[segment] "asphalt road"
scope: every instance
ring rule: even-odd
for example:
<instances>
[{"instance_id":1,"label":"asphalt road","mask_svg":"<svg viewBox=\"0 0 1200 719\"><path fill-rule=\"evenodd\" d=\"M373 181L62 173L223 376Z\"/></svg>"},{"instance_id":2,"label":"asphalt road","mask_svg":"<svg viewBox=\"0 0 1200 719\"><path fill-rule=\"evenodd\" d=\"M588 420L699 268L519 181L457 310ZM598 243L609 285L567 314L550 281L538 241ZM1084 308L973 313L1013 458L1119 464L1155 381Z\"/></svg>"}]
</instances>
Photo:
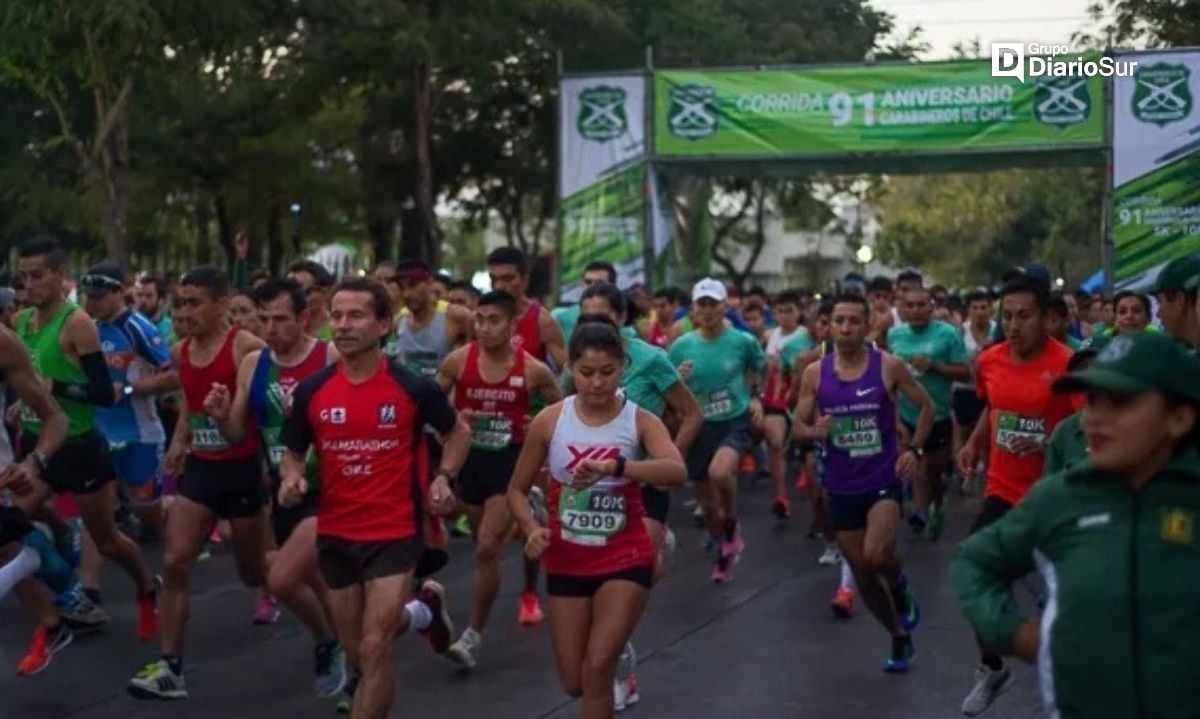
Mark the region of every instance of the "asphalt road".
<instances>
[{"instance_id":1,"label":"asphalt road","mask_svg":"<svg viewBox=\"0 0 1200 719\"><path fill-rule=\"evenodd\" d=\"M640 658L638 673L642 702L622 715L631 718L819 717L823 719L886 719L960 717L959 704L971 686L977 652L948 585L948 563L978 500L954 500L944 538L936 545L904 535L901 548L907 572L922 602L923 619L914 636L919 654L909 674L897 677L880 671L889 645L887 636L858 604L853 620L835 621L826 605L837 583L837 570L816 565L822 544L806 538L808 507L798 504L794 519L784 526L768 515L769 491L763 484L743 491L742 501L747 549L731 584L717 587L707 580L711 559L704 551L702 531L691 525L677 493L671 516L680 544L635 636ZM45 674L18 680L14 670L27 645L30 626L11 597L0 604L0 719L117 719L181 717L236 719L242 717L331 718L334 705L311 696L312 647L302 628L286 614L276 626L258 627L250 623L254 594L238 584L230 556L218 552L196 571L186 656L189 701L172 703L140 702L125 693L126 682L143 663L156 657L157 645L139 645L135 638L131 586L113 568L106 571L105 598L114 620L108 630L78 639L57 656ZM578 707L557 685L547 627L519 628L515 620L521 569L516 545L504 560L504 585L474 674L461 674L417 637L403 637L397 649L398 696L392 717L559 719L578 716ZM1013 719L1041 716L1033 669L1021 666L1012 688L1001 696L986 716ZM455 620L466 621L472 572L469 540L454 539L451 548L453 560L443 574ZM147 547L153 565L161 564L161 548Z\"/></svg>"}]
</instances>

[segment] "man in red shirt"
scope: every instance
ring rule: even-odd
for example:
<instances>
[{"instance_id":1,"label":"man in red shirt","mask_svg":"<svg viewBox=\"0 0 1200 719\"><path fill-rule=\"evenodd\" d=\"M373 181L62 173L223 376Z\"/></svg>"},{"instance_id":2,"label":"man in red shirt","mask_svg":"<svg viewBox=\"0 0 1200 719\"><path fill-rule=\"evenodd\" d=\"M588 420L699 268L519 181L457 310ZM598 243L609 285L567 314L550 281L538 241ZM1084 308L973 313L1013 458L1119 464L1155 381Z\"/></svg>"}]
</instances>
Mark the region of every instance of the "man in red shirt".
<instances>
[{"instance_id":1,"label":"man in red shirt","mask_svg":"<svg viewBox=\"0 0 1200 719\"><path fill-rule=\"evenodd\" d=\"M483 632L501 585L500 557L514 524L505 496L523 443L533 397L548 405L563 398L555 378L548 367L511 343L517 309L511 295L494 290L481 297L474 318L475 340L449 354L436 379L444 392L454 391L455 406L472 427L471 448L457 486L476 540L476 565L470 624L456 643L450 647L449 657L469 669L475 666ZM537 601L535 594L522 594L522 602Z\"/></svg>"},{"instance_id":2,"label":"man in red shirt","mask_svg":"<svg viewBox=\"0 0 1200 719\"><path fill-rule=\"evenodd\" d=\"M513 339L514 345L521 347L540 361L548 362L554 370L560 370L566 366L567 354L565 343L561 330L550 312L535 301L526 297L529 279L528 262L526 255L520 249L512 247L502 247L494 250L487 256L487 269L493 290L503 291L511 295L516 302L517 318Z\"/></svg>"},{"instance_id":3,"label":"man in red shirt","mask_svg":"<svg viewBox=\"0 0 1200 719\"><path fill-rule=\"evenodd\" d=\"M405 603L423 546L422 528L426 507L427 450L422 429L428 424L444 439L443 459L427 492L432 511L443 515L455 506L449 484L463 464L470 442L471 431L436 384L386 360L381 342L391 330L393 316L387 291L373 280L356 278L341 281L334 289L331 302L331 325L341 360L302 381L294 391L291 412L283 428L285 451L281 467L280 504L299 504L308 488L303 465L309 448L314 446L319 465L321 489L318 510L318 565L330 591L330 601L340 642L358 677L351 682L355 717L385 717L394 699L392 649L395 637L411 627L426 636L437 652L446 653L452 632L442 586L430 580L423 583L415 600Z\"/></svg>"},{"instance_id":4,"label":"man in red shirt","mask_svg":"<svg viewBox=\"0 0 1200 719\"><path fill-rule=\"evenodd\" d=\"M1020 501L1043 473L1045 447L1056 425L1072 413L1069 395L1052 393L1053 382L1066 373L1072 351L1049 336L1045 317L1049 299L1048 287L1034 278L1019 277L1006 284L1001 292L1001 321L1006 339L982 352L977 358L976 389L987 408L957 459L962 476L972 476L979 458L987 451L988 465L984 504L971 530L975 532L999 520ZM961 707L965 715L974 716L984 711L1012 678L1011 670L1005 666L999 655L981 646L981 663L976 672L976 685Z\"/></svg>"}]
</instances>

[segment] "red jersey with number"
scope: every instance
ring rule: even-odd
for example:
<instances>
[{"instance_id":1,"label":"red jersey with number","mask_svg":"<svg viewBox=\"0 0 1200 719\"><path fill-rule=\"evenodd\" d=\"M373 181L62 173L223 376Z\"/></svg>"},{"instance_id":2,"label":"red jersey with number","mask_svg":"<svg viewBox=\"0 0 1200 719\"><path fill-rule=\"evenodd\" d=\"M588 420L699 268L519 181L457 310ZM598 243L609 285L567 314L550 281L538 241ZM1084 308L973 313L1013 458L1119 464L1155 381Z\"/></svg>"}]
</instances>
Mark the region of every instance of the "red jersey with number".
<instances>
[{"instance_id":1,"label":"red jersey with number","mask_svg":"<svg viewBox=\"0 0 1200 719\"><path fill-rule=\"evenodd\" d=\"M378 370L366 381L354 383L345 375L341 361L302 381L293 394L292 410L284 426L284 445L290 450L302 454L314 446L319 465L321 490L317 534L349 541L400 541L420 534L423 523L425 490L428 483L428 456L423 427L427 424L443 435L455 427L456 415L445 394L432 382L396 364L381 359Z\"/></svg>"},{"instance_id":2,"label":"red jersey with number","mask_svg":"<svg viewBox=\"0 0 1200 719\"><path fill-rule=\"evenodd\" d=\"M1030 362L1016 363L1011 357L1009 343L1004 341L986 349L977 358L976 384L977 394L986 402L991 435L985 495L999 497L1015 506L1043 474L1045 453L1018 454L1013 451L1013 442L1029 438L1044 445L1058 424L1074 412L1070 395L1052 393L1051 384L1065 374L1072 353L1066 346L1052 339L1047 339L1043 352Z\"/></svg>"},{"instance_id":3,"label":"red jersey with number","mask_svg":"<svg viewBox=\"0 0 1200 719\"><path fill-rule=\"evenodd\" d=\"M529 299L529 306L519 319L514 333L512 337L513 348L522 349L538 360L542 361L546 359L545 347L542 340L539 324L539 320L542 307L538 302Z\"/></svg>"},{"instance_id":4,"label":"red jersey with number","mask_svg":"<svg viewBox=\"0 0 1200 719\"><path fill-rule=\"evenodd\" d=\"M185 338L180 346L179 378L186 399L191 436L191 455L201 459L215 461L240 460L252 457L257 453L259 433L251 430L242 442L231 445L220 432L215 423L203 409L204 401L214 384L222 384L232 392L236 391L238 369L235 362L235 342L239 329L234 327L228 330L221 347L211 362L206 367L198 367L193 364L190 357L192 337Z\"/></svg>"},{"instance_id":5,"label":"red jersey with number","mask_svg":"<svg viewBox=\"0 0 1200 719\"><path fill-rule=\"evenodd\" d=\"M575 489L570 486L580 465L589 460L601 462L623 457L628 461L640 459L642 451L636 424L637 405L626 401L620 413L604 426L589 426L579 417L573 396L563 400L550 445L547 461L551 476L549 491L549 518L550 542L541 559L547 573L577 576L605 575L637 567L652 567L656 558L655 550L645 526L640 484L623 478L602 477L588 488Z\"/></svg>"},{"instance_id":6,"label":"red jersey with number","mask_svg":"<svg viewBox=\"0 0 1200 719\"><path fill-rule=\"evenodd\" d=\"M512 446L520 446L524 440L526 418L530 409L530 394L526 382L526 361L529 355L522 350L515 350L508 372L500 381L493 383L484 379L480 370L481 348L476 340L468 345L464 366L456 387L454 404L458 411L469 410L475 414L472 424L472 446L477 449L500 450Z\"/></svg>"}]
</instances>

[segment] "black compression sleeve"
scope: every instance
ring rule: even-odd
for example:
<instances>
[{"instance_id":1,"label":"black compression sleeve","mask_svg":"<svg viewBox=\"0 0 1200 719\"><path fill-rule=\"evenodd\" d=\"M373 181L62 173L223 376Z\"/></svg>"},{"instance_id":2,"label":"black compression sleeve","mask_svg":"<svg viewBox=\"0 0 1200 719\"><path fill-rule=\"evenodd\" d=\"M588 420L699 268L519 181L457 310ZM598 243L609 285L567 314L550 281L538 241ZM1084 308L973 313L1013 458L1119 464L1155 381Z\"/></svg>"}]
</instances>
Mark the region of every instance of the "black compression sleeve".
<instances>
[{"instance_id":1,"label":"black compression sleeve","mask_svg":"<svg viewBox=\"0 0 1200 719\"><path fill-rule=\"evenodd\" d=\"M86 384L71 383L54 380L52 384L52 391L54 395L93 405L112 406L117 403L106 361L102 352L96 351L79 357L80 366L87 378Z\"/></svg>"}]
</instances>

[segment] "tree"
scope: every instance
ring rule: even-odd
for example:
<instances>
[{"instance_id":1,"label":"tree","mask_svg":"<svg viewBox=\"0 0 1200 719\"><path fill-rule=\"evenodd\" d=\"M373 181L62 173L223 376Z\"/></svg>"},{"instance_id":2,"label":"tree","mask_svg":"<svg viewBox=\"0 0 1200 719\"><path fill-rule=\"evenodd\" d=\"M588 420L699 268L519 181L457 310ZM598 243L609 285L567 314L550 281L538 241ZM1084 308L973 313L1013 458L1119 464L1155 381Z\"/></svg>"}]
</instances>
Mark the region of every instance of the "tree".
<instances>
[{"instance_id":1,"label":"tree","mask_svg":"<svg viewBox=\"0 0 1200 719\"><path fill-rule=\"evenodd\" d=\"M1102 27L1095 35L1099 38L1106 38L1109 45L1145 44L1152 47L1185 47L1200 44L1200 4L1186 0L1101 0L1090 6L1089 11L1093 19L1102 23ZM1112 20L1106 20L1106 16L1111 15Z\"/></svg>"},{"instance_id":2,"label":"tree","mask_svg":"<svg viewBox=\"0 0 1200 719\"><path fill-rule=\"evenodd\" d=\"M9 0L0 7L0 82L25 88L46 104L57 124L53 133L41 140L45 147L65 146L74 154L80 182L88 195L109 256L126 267L129 259L128 224L131 108L136 85L157 71L165 63L164 48L203 47L218 57L229 41L288 4L285 0L212 0L201 7L190 3L160 3L149 0L110 0L102 3L85 0Z\"/></svg>"},{"instance_id":3,"label":"tree","mask_svg":"<svg viewBox=\"0 0 1200 719\"><path fill-rule=\"evenodd\" d=\"M921 176L900 176L888 178L876 201L883 226L877 249L883 261L892 264L920 265L944 283L983 284L993 282L1012 266L1036 258L1069 278L1081 279L1091 274L1098 264L1103 184L1101 172L1093 168L1079 169L1025 170Z\"/></svg>"}]
</instances>

